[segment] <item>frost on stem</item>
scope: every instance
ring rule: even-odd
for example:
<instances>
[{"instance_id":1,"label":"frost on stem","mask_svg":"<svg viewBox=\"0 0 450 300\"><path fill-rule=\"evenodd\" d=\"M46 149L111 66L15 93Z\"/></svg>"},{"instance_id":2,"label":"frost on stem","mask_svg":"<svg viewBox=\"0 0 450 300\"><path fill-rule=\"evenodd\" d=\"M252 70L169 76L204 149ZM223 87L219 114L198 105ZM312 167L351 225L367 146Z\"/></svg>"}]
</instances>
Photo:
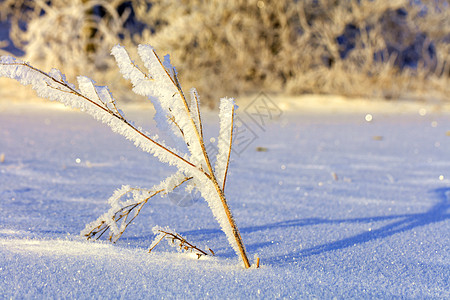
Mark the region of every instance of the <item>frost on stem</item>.
<instances>
[{"instance_id":1,"label":"frost on stem","mask_svg":"<svg viewBox=\"0 0 450 300\"><path fill-rule=\"evenodd\" d=\"M178 143L175 148L168 147L156 136L151 136L141 128L135 126L118 107L116 102L107 87L97 86L93 80L83 76L78 76L78 87L67 82L64 75L54 68L48 74L27 63L8 56L0 57L0 76L14 79L25 85L31 85L40 97L58 101L70 107L84 111L106 124L115 132L122 135L144 151L154 155L162 162L178 167L177 172L149 189L135 188L124 186L116 191L109 200L111 207L108 211L93 222L87 225L81 234L90 239L98 239L109 230L109 241L116 242L127 227L137 216L145 204L154 196L167 194L186 182L194 189L198 190L207 202L232 247L241 258L246 268L250 266L239 231L226 201L224 190L231 149L235 105L233 99L222 98L220 108L220 117L219 148L215 168L212 167L203 139L203 132L199 104L199 97L195 89L191 89L189 101L185 96L177 77L177 73L167 55L162 62L151 45L139 45L138 53L148 71L143 71L130 58L124 47L117 45L111 51L124 78L131 80L133 92L148 97L154 105L157 112L154 118L159 126L171 132ZM176 234L164 232L185 246L192 245Z\"/></svg>"},{"instance_id":2,"label":"frost on stem","mask_svg":"<svg viewBox=\"0 0 450 300\"><path fill-rule=\"evenodd\" d=\"M220 127L218 145L218 151L216 160L215 171L217 175L217 178L222 187L222 190L224 190L227 173L231 151L233 135L234 121L234 113L237 106L234 103L233 99L227 98L222 98L219 107L220 111L219 115L220 119Z\"/></svg>"}]
</instances>

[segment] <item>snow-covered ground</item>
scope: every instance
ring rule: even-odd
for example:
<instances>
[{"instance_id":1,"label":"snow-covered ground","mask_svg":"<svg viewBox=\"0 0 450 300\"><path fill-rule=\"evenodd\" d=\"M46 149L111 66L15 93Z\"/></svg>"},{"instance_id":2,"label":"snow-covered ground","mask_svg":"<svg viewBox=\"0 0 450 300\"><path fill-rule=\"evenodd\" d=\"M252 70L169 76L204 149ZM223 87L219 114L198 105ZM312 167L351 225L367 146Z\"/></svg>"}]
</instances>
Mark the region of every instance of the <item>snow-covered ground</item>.
<instances>
[{"instance_id":1,"label":"snow-covered ground","mask_svg":"<svg viewBox=\"0 0 450 300\"><path fill-rule=\"evenodd\" d=\"M241 105L240 120L247 132L236 147L225 190L252 263L257 256L262 260L260 269L244 269L204 201L190 198L176 206L174 199L156 198L151 200L117 243L86 241L78 234L86 225L108 209L107 198L123 184L150 187L173 171L83 113L62 109L57 105L11 103L4 99L0 108L0 298L104 298L269 298L318 298L322 299L377 298L450 298L450 114L417 103L405 108L403 104L361 105L350 112L342 108L346 101L325 109L304 109L295 102L277 103L280 108L295 108L294 112L284 111L280 117L276 108L255 116L251 102ZM197 259L161 243L150 255L147 250L153 239L152 229L155 225L171 227L200 248L207 246L215 251L216 256ZM129 106L126 110L131 118L153 130L152 111ZM210 111L204 115L209 137L218 131L217 120Z\"/></svg>"}]
</instances>

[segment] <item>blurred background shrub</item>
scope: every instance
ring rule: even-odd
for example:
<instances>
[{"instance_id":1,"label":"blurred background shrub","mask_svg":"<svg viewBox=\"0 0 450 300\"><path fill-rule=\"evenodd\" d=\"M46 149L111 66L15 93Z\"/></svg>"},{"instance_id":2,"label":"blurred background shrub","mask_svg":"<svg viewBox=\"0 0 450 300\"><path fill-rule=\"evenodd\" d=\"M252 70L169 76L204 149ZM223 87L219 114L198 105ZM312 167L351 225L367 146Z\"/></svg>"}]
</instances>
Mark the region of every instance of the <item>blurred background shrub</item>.
<instances>
[{"instance_id":1,"label":"blurred background shrub","mask_svg":"<svg viewBox=\"0 0 450 300\"><path fill-rule=\"evenodd\" d=\"M204 103L214 106L220 96L253 94L259 91L298 95L307 93L397 99L449 100L450 88L450 11L449 0L394 0L390 1L372 0L298 0L251 0L211 1L193 0L160 1L140 0L55 0L51 1L3 0L0 4L0 18L9 29L9 37L0 44L7 50L15 49L17 54L46 70L56 66L72 78L78 74L86 74L101 82L112 82L117 88L127 84L120 79L109 52L113 45L119 43L129 46L144 43L152 44L160 54L170 53L184 87L197 86Z\"/></svg>"}]
</instances>

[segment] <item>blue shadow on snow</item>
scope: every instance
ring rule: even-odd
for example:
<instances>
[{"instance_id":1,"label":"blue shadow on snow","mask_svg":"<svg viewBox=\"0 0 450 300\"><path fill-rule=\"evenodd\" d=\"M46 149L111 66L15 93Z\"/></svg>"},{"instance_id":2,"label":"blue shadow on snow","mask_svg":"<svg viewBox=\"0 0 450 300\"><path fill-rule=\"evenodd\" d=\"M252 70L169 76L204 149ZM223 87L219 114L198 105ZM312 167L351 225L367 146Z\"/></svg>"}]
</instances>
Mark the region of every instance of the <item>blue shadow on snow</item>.
<instances>
[{"instance_id":1,"label":"blue shadow on snow","mask_svg":"<svg viewBox=\"0 0 450 300\"><path fill-rule=\"evenodd\" d=\"M415 228L424 226L446 220L450 218L450 188L440 188L432 191L441 200L427 211L422 213L394 215L362 218L342 219L331 220L318 218L291 220L254 227L243 228L242 232L247 233L274 228L284 228L324 224L361 223L376 222L390 220L396 221L371 231L367 231L350 237L290 253L272 257L266 257L265 262L269 264L281 264L293 261L293 258L299 259L314 255L318 255L327 252L343 249L374 240L388 237L398 233L406 232ZM257 251L259 245L250 245L249 250Z\"/></svg>"}]
</instances>

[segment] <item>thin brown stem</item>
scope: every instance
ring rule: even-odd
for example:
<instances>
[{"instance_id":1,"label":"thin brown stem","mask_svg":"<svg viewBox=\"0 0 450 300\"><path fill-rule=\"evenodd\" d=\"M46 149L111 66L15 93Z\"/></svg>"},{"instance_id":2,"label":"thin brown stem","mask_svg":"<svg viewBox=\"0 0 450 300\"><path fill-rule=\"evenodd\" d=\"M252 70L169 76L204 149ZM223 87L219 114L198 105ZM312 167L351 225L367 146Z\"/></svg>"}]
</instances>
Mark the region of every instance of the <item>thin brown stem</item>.
<instances>
[{"instance_id":1,"label":"thin brown stem","mask_svg":"<svg viewBox=\"0 0 450 300\"><path fill-rule=\"evenodd\" d=\"M232 229L233 235L235 239L240 254L246 268L250 268L250 265L242 239L237 226L233 217L230 210L223 191L219 185L212 168L212 166L209 158L204 144L203 139L198 131L194 121L190 114L190 110L187 103L186 99L182 91L180 86L175 83L173 79L164 67L162 63L154 50L152 50L159 63L178 91L185 108L195 132L198 140L200 144L210 176L206 175L212 182L220 198L222 205L227 217L229 223Z\"/></svg>"},{"instance_id":2,"label":"thin brown stem","mask_svg":"<svg viewBox=\"0 0 450 300\"><path fill-rule=\"evenodd\" d=\"M212 180L217 192L219 195L222 204L226 214L228 220L232 229L233 235L236 241L240 255L246 268L250 268L250 264L246 253L245 247L243 243L242 238L239 231L234 219L232 215L225 197L222 190L221 190L217 181L215 177L212 177Z\"/></svg>"},{"instance_id":3,"label":"thin brown stem","mask_svg":"<svg viewBox=\"0 0 450 300\"><path fill-rule=\"evenodd\" d=\"M230 128L230 136L228 153L227 157L227 161L224 174L222 190L224 193L225 189L225 186L230 159L231 153L232 144L233 138L234 120L234 109L235 111L234 105L232 109L232 114Z\"/></svg>"},{"instance_id":4,"label":"thin brown stem","mask_svg":"<svg viewBox=\"0 0 450 300\"><path fill-rule=\"evenodd\" d=\"M152 247L148 250L149 254L161 241L167 234L166 234L162 235L162 237L152 246L154 247Z\"/></svg>"},{"instance_id":5,"label":"thin brown stem","mask_svg":"<svg viewBox=\"0 0 450 300\"><path fill-rule=\"evenodd\" d=\"M197 93L194 90L194 96L192 100L195 101L195 107L197 116L197 120L200 133L201 138L203 139L203 131L201 118L200 113L199 102Z\"/></svg>"},{"instance_id":6,"label":"thin brown stem","mask_svg":"<svg viewBox=\"0 0 450 300\"><path fill-rule=\"evenodd\" d=\"M204 251L200 249L194 245L190 243L184 238L178 234L174 234L170 232L167 232L162 230L158 230L159 232L164 233L164 236L155 244L158 244L164 237L169 236L172 238L170 239L176 240L180 243L180 247L187 247L187 250L194 250L200 252L200 254L207 256L208 254ZM154 247L150 248L153 249Z\"/></svg>"},{"instance_id":7,"label":"thin brown stem","mask_svg":"<svg viewBox=\"0 0 450 300\"><path fill-rule=\"evenodd\" d=\"M176 121L174 116L172 115L168 116L167 115L168 120L169 120L177 127L180 132L181 136L182 134L183 139L185 139L184 133L183 131Z\"/></svg>"}]
</instances>

